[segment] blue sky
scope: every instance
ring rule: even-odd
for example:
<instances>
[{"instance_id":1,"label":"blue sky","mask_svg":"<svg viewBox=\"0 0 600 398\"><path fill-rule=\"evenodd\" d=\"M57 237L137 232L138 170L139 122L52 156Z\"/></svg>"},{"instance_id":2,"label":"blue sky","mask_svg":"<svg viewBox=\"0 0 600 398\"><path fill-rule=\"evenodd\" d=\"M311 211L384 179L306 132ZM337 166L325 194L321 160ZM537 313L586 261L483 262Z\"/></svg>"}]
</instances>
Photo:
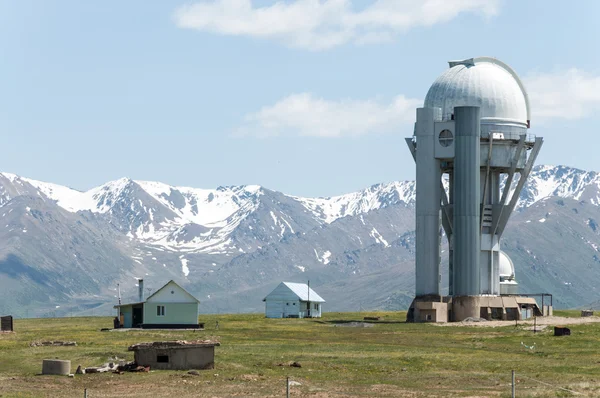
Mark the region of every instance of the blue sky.
<instances>
[{"instance_id":1,"label":"blue sky","mask_svg":"<svg viewBox=\"0 0 600 398\"><path fill-rule=\"evenodd\" d=\"M357 190L379 182L414 179L414 166L403 139L411 135L415 111L434 79L446 69L448 60L484 55L497 57L512 66L522 77L531 95L544 100L533 101L532 133L546 137L538 163L563 164L590 170L600 170L597 130L594 117L600 110L600 53L598 49L600 2L457 0L379 1L323 0L270 1L266 0L156 1L0 0L0 131L3 137L0 170L84 190L121 177L206 188L224 185L257 184L299 196L329 196Z\"/></svg>"}]
</instances>

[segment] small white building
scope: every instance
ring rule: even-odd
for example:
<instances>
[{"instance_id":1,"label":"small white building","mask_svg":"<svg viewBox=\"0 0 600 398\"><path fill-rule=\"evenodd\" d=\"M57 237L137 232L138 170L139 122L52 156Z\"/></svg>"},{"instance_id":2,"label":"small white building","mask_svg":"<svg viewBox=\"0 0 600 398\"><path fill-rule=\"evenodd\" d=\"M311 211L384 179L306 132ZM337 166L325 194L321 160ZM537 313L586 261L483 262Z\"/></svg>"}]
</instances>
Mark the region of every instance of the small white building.
<instances>
[{"instance_id":1,"label":"small white building","mask_svg":"<svg viewBox=\"0 0 600 398\"><path fill-rule=\"evenodd\" d=\"M266 318L292 318L321 317L322 311L322 304L326 301L306 284L298 283L282 282L267 296L263 300L266 304L265 314Z\"/></svg>"},{"instance_id":2,"label":"small white building","mask_svg":"<svg viewBox=\"0 0 600 398\"><path fill-rule=\"evenodd\" d=\"M199 301L192 295L172 280L167 283L144 300L144 294L143 281L141 278L138 282L138 301L136 302L116 305L114 308L118 309L120 327L129 328L202 328L198 321L198 317Z\"/></svg>"}]
</instances>

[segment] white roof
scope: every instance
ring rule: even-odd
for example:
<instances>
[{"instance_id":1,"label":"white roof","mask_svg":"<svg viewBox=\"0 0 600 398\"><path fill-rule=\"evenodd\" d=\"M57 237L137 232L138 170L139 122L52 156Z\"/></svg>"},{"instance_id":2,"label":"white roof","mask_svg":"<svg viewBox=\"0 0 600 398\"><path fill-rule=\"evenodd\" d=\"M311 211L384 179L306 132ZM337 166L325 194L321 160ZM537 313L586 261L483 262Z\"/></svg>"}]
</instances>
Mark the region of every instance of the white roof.
<instances>
[{"instance_id":1,"label":"white roof","mask_svg":"<svg viewBox=\"0 0 600 398\"><path fill-rule=\"evenodd\" d=\"M519 126L527 127L530 116L529 102L527 93L521 81L512 68L497 59L488 57L479 57L458 61L449 62L450 68L437 78L427 93L424 106L430 108L442 108L442 120L450 120L455 106L479 106L483 124L487 120L491 123L498 122L515 124Z\"/></svg>"},{"instance_id":2,"label":"white roof","mask_svg":"<svg viewBox=\"0 0 600 398\"><path fill-rule=\"evenodd\" d=\"M309 288L307 284L286 282L282 282L279 286L284 285L294 293L301 301L320 302L325 302L325 300L320 296L311 288Z\"/></svg>"}]
</instances>

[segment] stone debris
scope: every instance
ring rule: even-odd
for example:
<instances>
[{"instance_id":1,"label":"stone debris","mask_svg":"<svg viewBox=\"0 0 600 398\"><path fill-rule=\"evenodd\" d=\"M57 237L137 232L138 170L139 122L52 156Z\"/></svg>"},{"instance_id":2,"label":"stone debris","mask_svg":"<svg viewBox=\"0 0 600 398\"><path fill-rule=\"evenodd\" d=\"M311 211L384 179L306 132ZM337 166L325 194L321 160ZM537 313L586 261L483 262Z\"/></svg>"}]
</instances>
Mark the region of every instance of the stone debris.
<instances>
[{"instance_id":1,"label":"stone debris","mask_svg":"<svg viewBox=\"0 0 600 398\"><path fill-rule=\"evenodd\" d=\"M77 343L74 341L38 341L30 343L30 347L49 346L77 346Z\"/></svg>"},{"instance_id":2,"label":"stone debris","mask_svg":"<svg viewBox=\"0 0 600 398\"><path fill-rule=\"evenodd\" d=\"M132 372L149 372L150 370L150 366L141 366L136 363L133 361L131 362L125 363L117 367L115 373Z\"/></svg>"},{"instance_id":3,"label":"stone debris","mask_svg":"<svg viewBox=\"0 0 600 398\"><path fill-rule=\"evenodd\" d=\"M187 372L188 374L196 376L200 376L200 373L196 370L191 370Z\"/></svg>"},{"instance_id":4,"label":"stone debris","mask_svg":"<svg viewBox=\"0 0 600 398\"><path fill-rule=\"evenodd\" d=\"M277 364L277 366L283 366L296 367L300 368L302 367L300 363L295 361L288 361L290 362L282 363Z\"/></svg>"},{"instance_id":5,"label":"stone debris","mask_svg":"<svg viewBox=\"0 0 600 398\"><path fill-rule=\"evenodd\" d=\"M77 374L85 374L85 372L81 365L80 364L77 368L76 372L74 373Z\"/></svg>"},{"instance_id":6,"label":"stone debris","mask_svg":"<svg viewBox=\"0 0 600 398\"><path fill-rule=\"evenodd\" d=\"M302 384L296 381L289 381L289 385L292 386L299 386Z\"/></svg>"},{"instance_id":7,"label":"stone debris","mask_svg":"<svg viewBox=\"0 0 600 398\"><path fill-rule=\"evenodd\" d=\"M334 324L334 327L356 327L371 328L375 326L373 323L362 322L358 322L355 321L351 322L342 322Z\"/></svg>"},{"instance_id":8,"label":"stone debris","mask_svg":"<svg viewBox=\"0 0 600 398\"><path fill-rule=\"evenodd\" d=\"M99 373L102 373L109 372L111 369L107 367L88 367L84 369L85 374Z\"/></svg>"},{"instance_id":9,"label":"stone debris","mask_svg":"<svg viewBox=\"0 0 600 398\"><path fill-rule=\"evenodd\" d=\"M245 374L240 376L239 375L239 380L244 381L257 381L259 380L259 376L258 375L250 374Z\"/></svg>"},{"instance_id":10,"label":"stone debris","mask_svg":"<svg viewBox=\"0 0 600 398\"><path fill-rule=\"evenodd\" d=\"M85 368L84 372L85 374L94 373L103 373L110 372L118 374L122 374L126 372L149 372L151 367L147 366L146 367L137 365L134 361L128 363L123 362L118 365L112 363L107 363L101 366L95 367L89 367Z\"/></svg>"}]
</instances>

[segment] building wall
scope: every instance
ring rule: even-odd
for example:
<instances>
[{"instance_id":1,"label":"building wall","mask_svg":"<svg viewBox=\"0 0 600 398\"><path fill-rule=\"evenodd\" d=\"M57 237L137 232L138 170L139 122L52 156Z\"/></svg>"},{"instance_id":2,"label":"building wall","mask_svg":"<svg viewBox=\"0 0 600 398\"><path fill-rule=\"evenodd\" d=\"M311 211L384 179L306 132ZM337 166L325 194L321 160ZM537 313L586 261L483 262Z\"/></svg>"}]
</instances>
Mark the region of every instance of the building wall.
<instances>
[{"instance_id":1,"label":"building wall","mask_svg":"<svg viewBox=\"0 0 600 398\"><path fill-rule=\"evenodd\" d=\"M198 324L198 303L180 303L158 302L153 301L144 304L144 324L168 324L179 325L183 324L196 325ZM157 306L165 306L165 316L157 316Z\"/></svg>"},{"instance_id":2,"label":"building wall","mask_svg":"<svg viewBox=\"0 0 600 398\"><path fill-rule=\"evenodd\" d=\"M153 303L157 302L164 303L197 303L197 301L192 295L188 293L183 289L174 283L170 282L153 295L147 299L147 303Z\"/></svg>"},{"instance_id":3,"label":"building wall","mask_svg":"<svg viewBox=\"0 0 600 398\"><path fill-rule=\"evenodd\" d=\"M300 316L300 303L298 299L283 300L277 299L272 299L266 298L266 305L265 316L268 318L286 318L290 316Z\"/></svg>"},{"instance_id":4,"label":"building wall","mask_svg":"<svg viewBox=\"0 0 600 398\"><path fill-rule=\"evenodd\" d=\"M138 365L145 366L150 366L151 369L172 370L207 369L214 369L214 346L208 347L193 347L151 348L136 350L134 356L135 361ZM161 362L157 361L161 355Z\"/></svg>"},{"instance_id":5,"label":"building wall","mask_svg":"<svg viewBox=\"0 0 600 398\"><path fill-rule=\"evenodd\" d=\"M307 308L308 303L297 300L279 300L267 298L265 304L265 314L266 318L286 318L291 315L301 318L306 317L308 313ZM310 302L311 308L310 313L312 317L321 317L322 305L323 303ZM315 305L319 305L317 309L315 309Z\"/></svg>"},{"instance_id":6,"label":"building wall","mask_svg":"<svg viewBox=\"0 0 600 398\"><path fill-rule=\"evenodd\" d=\"M281 282L266 298L267 302L270 298L270 300L288 301L299 300L298 296L282 283Z\"/></svg>"}]
</instances>

